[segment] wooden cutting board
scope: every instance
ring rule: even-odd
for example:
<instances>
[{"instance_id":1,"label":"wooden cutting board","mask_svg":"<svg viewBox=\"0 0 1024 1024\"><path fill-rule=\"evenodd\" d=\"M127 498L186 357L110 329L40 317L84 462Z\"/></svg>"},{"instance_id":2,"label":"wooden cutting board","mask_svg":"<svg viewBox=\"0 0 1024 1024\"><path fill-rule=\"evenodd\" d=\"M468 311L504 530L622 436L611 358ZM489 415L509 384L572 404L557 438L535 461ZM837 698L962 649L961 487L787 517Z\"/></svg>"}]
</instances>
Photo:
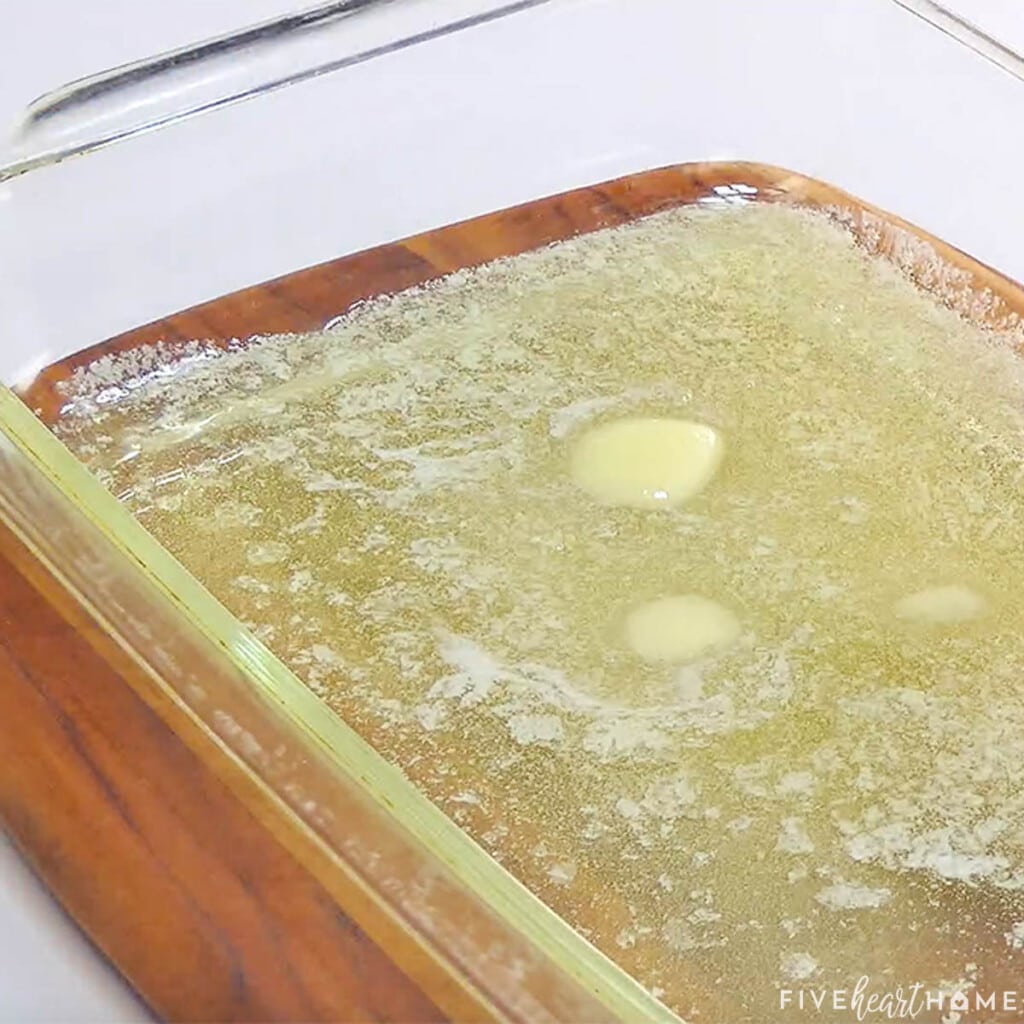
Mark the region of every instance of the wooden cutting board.
<instances>
[{"instance_id":1,"label":"wooden cutting board","mask_svg":"<svg viewBox=\"0 0 1024 1024\"><path fill-rule=\"evenodd\" d=\"M230 777L238 768L208 751L197 753L198 739L151 694L133 666L56 576L40 565L12 532L0 528L0 751L0 820L56 897L158 1014L175 1020L470 1020L489 1016L481 1003L428 964L410 962L409 952L370 937L373 928L295 845L283 841L254 809L255 797ZM306 269L178 313L77 353L47 368L22 393L22 399L50 426L58 420L63 403L60 382L99 357L161 343L168 358L197 338L223 345L252 336L317 329L362 299L404 289L464 268L686 204L750 201L787 203L823 210L845 222L867 249L892 260L945 303L977 323L996 325L1024 312L1024 288L945 243L826 184L778 168L748 163L693 163L647 172L525 204ZM728 994L704 1003L727 1016Z\"/></svg>"}]
</instances>

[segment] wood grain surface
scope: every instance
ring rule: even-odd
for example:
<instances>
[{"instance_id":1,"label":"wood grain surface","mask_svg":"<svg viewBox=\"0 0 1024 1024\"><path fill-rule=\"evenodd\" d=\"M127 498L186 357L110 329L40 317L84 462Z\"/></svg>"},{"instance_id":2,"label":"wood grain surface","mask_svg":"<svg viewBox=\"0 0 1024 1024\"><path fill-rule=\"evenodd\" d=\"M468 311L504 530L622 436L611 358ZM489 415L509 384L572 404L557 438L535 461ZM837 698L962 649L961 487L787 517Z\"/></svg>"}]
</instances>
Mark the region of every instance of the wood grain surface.
<instances>
[{"instance_id":1,"label":"wood grain surface","mask_svg":"<svg viewBox=\"0 0 1024 1024\"><path fill-rule=\"evenodd\" d=\"M59 384L100 357L162 343L171 359L176 349L199 339L223 346L252 336L315 330L360 300L404 290L462 268L527 251L573 236L632 221L656 212L693 203L737 199L789 203L843 214L857 238L870 250L890 258L897 254L907 270L933 292L933 256L965 276L958 296L938 296L975 320L997 323L1008 314L1024 312L1021 287L1012 280L910 224L826 184L783 169L752 163L693 163L654 170L524 204L348 256L193 307L81 351L46 368L20 393L48 424L57 421L63 402ZM991 296L982 307L969 305L972 296ZM907 248L908 239L925 243L917 252ZM739 193L736 185L755 191Z\"/></svg>"},{"instance_id":2,"label":"wood grain surface","mask_svg":"<svg viewBox=\"0 0 1024 1024\"><path fill-rule=\"evenodd\" d=\"M208 764L199 762L129 684L112 654L102 654L102 638L83 639L92 627L7 534L0 532L0 596L7 634L0 644L0 715L25 727L0 733L0 815L47 883L153 1007L167 1018L223 1020L438 1020L442 1011L349 919L339 899L324 889L266 830ZM1014 282L926 233L820 182L778 168L746 163L685 164L639 174L505 210L313 267L178 313L71 356L43 371L21 396L49 425L58 421L64 400L62 385L75 371L100 357L162 343L168 358L196 339L225 345L254 336L317 329L361 299L405 289L462 268L693 202L781 201L823 210L846 222L864 246L894 261L946 304L979 323L1001 325L1024 312L1024 292ZM728 992L702 1004L729 1014ZM711 987L696 976L679 980L681 987Z\"/></svg>"},{"instance_id":3,"label":"wood grain surface","mask_svg":"<svg viewBox=\"0 0 1024 1024\"><path fill-rule=\"evenodd\" d=\"M338 907L334 899L136 692L138 667L108 643L87 612L38 564L8 529L0 527L0 764L0 823L15 839L36 872L154 1010L166 1019L198 1021L439 1021L447 1018Z\"/></svg>"}]
</instances>

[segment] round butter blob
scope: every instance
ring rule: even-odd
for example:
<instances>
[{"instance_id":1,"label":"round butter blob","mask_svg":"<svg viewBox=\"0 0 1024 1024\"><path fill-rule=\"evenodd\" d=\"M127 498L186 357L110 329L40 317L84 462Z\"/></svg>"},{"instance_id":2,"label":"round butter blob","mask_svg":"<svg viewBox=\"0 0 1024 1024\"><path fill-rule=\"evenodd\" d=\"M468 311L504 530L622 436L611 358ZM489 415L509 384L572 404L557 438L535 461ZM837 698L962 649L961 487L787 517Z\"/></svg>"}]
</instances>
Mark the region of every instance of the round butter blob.
<instances>
[{"instance_id":1,"label":"round butter blob","mask_svg":"<svg viewBox=\"0 0 1024 1024\"><path fill-rule=\"evenodd\" d=\"M572 452L571 475L576 485L601 504L646 509L678 506L699 493L714 476L722 457L723 443L717 431L703 424L672 418L629 418L598 425L582 435Z\"/></svg>"},{"instance_id":2,"label":"round butter blob","mask_svg":"<svg viewBox=\"0 0 1024 1024\"><path fill-rule=\"evenodd\" d=\"M710 651L728 646L739 637L741 630L740 623L732 611L717 602L698 595L688 594L663 597L644 604L632 610L625 620L625 639L634 652L646 661L666 663L684 663Z\"/></svg>"},{"instance_id":3,"label":"round butter blob","mask_svg":"<svg viewBox=\"0 0 1024 1024\"><path fill-rule=\"evenodd\" d=\"M896 616L901 619L915 621L931 625L954 625L978 618L986 610L986 603L983 597L973 590L965 586L953 584L928 588L909 595L896 602L894 609Z\"/></svg>"}]
</instances>

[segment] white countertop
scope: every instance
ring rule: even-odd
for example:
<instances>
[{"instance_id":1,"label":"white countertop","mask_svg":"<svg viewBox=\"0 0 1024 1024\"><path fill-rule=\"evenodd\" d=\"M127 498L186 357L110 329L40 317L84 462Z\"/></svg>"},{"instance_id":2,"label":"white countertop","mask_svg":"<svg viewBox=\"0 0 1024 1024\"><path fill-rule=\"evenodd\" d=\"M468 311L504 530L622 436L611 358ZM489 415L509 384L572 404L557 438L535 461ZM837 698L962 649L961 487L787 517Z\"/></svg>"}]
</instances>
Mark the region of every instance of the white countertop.
<instances>
[{"instance_id":1,"label":"white countertop","mask_svg":"<svg viewBox=\"0 0 1024 1024\"><path fill-rule=\"evenodd\" d=\"M79 76L304 5L286 0L177 0L173 5L150 0L52 0L47 4L13 4L4 13L5 29L0 41L0 124L11 123L23 105L46 90ZM0 839L0 1024L116 1024L149 1019L147 1013L115 973L75 929L23 865L9 844ZM1024 6L1004 0L951 0L952 5L986 31L1024 49ZM807 97L809 123L813 124L813 96Z\"/></svg>"},{"instance_id":2,"label":"white countertop","mask_svg":"<svg viewBox=\"0 0 1024 1024\"><path fill-rule=\"evenodd\" d=\"M994 38L1006 44L1020 53L1024 53L1024 5L1014 0L951 0L947 0L946 6L957 13Z\"/></svg>"}]
</instances>

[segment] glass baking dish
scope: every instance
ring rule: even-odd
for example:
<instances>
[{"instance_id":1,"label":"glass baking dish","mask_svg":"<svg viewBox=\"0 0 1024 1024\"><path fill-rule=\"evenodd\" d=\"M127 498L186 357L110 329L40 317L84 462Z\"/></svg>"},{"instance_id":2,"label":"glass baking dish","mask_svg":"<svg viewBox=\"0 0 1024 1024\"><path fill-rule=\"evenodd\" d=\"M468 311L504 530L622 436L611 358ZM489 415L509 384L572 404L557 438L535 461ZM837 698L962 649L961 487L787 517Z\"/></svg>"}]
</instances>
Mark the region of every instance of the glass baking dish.
<instances>
[{"instance_id":1,"label":"glass baking dish","mask_svg":"<svg viewBox=\"0 0 1024 1024\"><path fill-rule=\"evenodd\" d=\"M4 310L0 376L15 390L52 363L138 326L248 286L428 229L630 173L687 161L762 161L820 179L900 216L1014 278L1024 278L1024 194L1008 180L1022 152L1014 127L1024 115L1020 58L929 2L787 0L769 5L691 7L666 0L554 0L514 3L350 0L67 87L31 108L0 166L0 304ZM44 427L11 389L0 392L0 514L7 527L146 673L146 700L242 771L252 800L350 915L451 1017L521 1020L674 1020L676 1015L540 902L328 709L153 539Z\"/></svg>"}]
</instances>

